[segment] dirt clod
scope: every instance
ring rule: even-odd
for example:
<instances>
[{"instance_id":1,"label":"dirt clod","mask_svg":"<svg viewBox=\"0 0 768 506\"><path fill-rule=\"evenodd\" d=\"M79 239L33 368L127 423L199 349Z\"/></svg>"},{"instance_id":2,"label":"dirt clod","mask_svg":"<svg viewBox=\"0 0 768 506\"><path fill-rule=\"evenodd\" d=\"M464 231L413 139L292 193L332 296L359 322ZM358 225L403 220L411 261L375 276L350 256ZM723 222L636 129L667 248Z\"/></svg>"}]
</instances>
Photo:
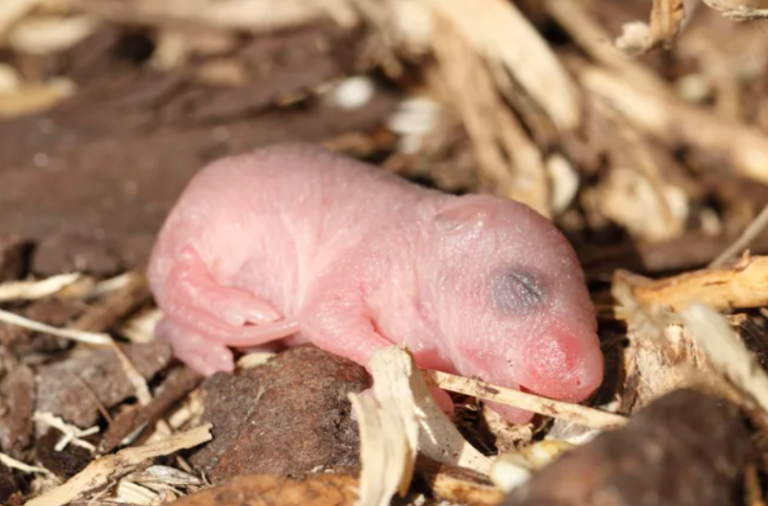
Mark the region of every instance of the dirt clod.
<instances>
[{"instance_id":1,"label":"dirt clod","mask_svg":"<svg viewBox=\"0 0 768 506\"><path fill-rule=\"evenodd\" d=\"M240 376L217 374L204 385L206 404L205 420L214 423L214 440L193 456L192 462L206 471L212 482L219 482L235 475L246 473L264 473L293 476L305 473L317 467L354 467L358 466L359 438L356 424L351 418L351 407L346 394L362 391L370 385L365 369L347 360L327 353L313 346L305 345L281 353L262 366L257 367Z\"/></svg>"},{"instance_id":2,"label":"dirt clod","mask_svg":"<svg viewBox=\"0 0 768 506\"><path fill-rule=\"evenodd\" d=\"M37 439L36 444L36 456L41 465L63 480L69 479L88 465L92 459L92 455L87 449L70 444L60 451L55 448L64 435L59 430L53 429L49 429L45 434Z\"/></svg>"}]
</instances>

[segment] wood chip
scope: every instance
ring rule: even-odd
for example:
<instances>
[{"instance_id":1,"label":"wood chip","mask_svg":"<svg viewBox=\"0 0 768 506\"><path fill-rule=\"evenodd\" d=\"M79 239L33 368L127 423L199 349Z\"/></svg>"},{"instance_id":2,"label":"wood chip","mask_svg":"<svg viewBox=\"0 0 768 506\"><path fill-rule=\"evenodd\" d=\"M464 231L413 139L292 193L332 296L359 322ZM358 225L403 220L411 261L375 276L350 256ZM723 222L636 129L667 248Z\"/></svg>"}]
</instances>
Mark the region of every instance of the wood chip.
<instances>
[{"instance_id":1,"label":"wood chip","mask_svg":"<svg viewBox=\"0 0 768 506\"><path fill-rule=\"evenodd\" d=\"M76 498L95 491L108 484L114 480L135 470L143 463L151 459L161 456L170 455L180 450L192 448L211 440L212 436L210 432L212 425L208 424L170 437L163 441L141 447L124 449L112 455L108 455L94 461L79 473L62 485L28 501L25 506L63 506Z\"/></svg>"},{"instance_id":2,"label":"wood chip","mask_svg":"<svg viewBox=\"0 0 768 506\"><path fill-rule=\"evenodd\" d=\"M652 280L632 274L624 270L617 270L614 276L614 282L625 282L629 284L633 295L640 303L647 305L653 304L668 307L676 311L695 303L704 303L718 310L729 310L733 308L754 308L768 305L768 257L745 255L738 263L729 267L711 268L688 272L676 276L656 280Z\"/></svg>"}]
</instances>

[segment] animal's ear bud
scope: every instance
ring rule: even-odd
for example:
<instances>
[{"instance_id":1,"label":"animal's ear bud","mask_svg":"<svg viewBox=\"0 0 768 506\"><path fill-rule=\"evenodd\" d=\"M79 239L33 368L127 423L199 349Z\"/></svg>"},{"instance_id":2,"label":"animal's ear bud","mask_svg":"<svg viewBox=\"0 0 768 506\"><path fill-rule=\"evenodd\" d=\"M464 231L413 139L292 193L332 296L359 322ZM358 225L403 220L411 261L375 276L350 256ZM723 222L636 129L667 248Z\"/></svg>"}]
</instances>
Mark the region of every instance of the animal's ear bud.
<instances>
[{"instance_id":1,"label":"animal's ear bud","mask_svg":"<svg viewBox=\"0 0 768 506\"><path fill-rule=\"evenodd\" d=\"M491 216L492 207L488 205L488 197L481 195L467 195L453 199L439 210L432 218L435 225L439 232L446 234L463 233L467 233L472 236L478 235L487 223Z\"/></svg>"}]
</instances>

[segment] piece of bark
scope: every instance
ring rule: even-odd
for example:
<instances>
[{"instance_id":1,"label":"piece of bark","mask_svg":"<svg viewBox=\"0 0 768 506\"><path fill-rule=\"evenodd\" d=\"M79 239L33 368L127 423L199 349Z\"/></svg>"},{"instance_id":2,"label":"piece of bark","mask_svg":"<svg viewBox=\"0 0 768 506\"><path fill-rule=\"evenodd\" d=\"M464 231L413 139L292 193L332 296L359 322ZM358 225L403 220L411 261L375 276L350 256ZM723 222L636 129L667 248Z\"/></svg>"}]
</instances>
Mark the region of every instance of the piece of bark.
<instances>
[{"instance_id":1,"label":"piece of bark","mask_svg":"<svg viewBox=\"0 0 768 506\"><path fill-rule=\"evenodd\" d=\"M81 428L88 428L98 420L100 414L99 404L109 409L136 393L113 350L109 349L99 349L75 358L40 368L37 391L38 401L37 411L50 412ZM171 359L171 348L165 341L126 345L124 351L134 366L145 379L149 379L167 366Z\"/></svg>"},{"instance_id":2,"label":"piece of bark","mask_svg":"<svg viewBox=\"0 0 768 506\"><path fill-rule=\"evenodd\" d=\"M21 279L26 273L28 261L28 255L31 248L31 242L17 237L0 237L0 283L7 281Z\"/></svg>"},{"instance_id":3,"label":"piece of bark","mask_svg":"<svg viewBox=\"0 0 768 506\"><path fill-rule=\"evenodd\" d=\"M263 473L295 476L309 471L318 466L356 468L359 464L359 436L356 423L351 419L351 405L347 398L348 393L360 392L369 386L369 378L364 368L348 360L325 352L311 345L302 345L281 353L265 364L248 371L240 376L217 374L204 384L206 410L202 421L213 423L214 440L192 456L191 462L204 470L214 484L241 473Z\"/></svg>"},{"instance_id":4,"label":"piece of bark","mask_svg":"<svg viewBox=\"0 0 768 506\"><path fill-rule=\"evenodd\" d=\"M32 417L35 410L35 374L28 366L18 365L5 376L0 383L0 449L5 453L16 459L23 459L25 453L32 441L33 431L33 424Z\"/></svg>"},{"instance_id":5,"label":"piece of bark","mask_svg":"<svg viewBox=\"0 0 768 506\"><path fill-rule=\"evenodd\" d=\"M328 474L309 477L303 480L296 480L282 476L255 474L249 474L244 476L238 476L224 483L183 498L173 503L177 506L277 506L301 505L312 506L353 506L357 499L356 488L359 482L354 476Z\"/></svg>"},{"instance_id":6,"label":"piece of bark","mask_svg":"<svg viewBox=\"0 0 768 506\"><path fill-rule=\"evenodd\" d=\"M158 391L150 403L145 406L137 406L120 414L113 422L105 433L97 449L99 454L108 454L118 447L124 438L132 434L142 426L150 427L169 409L186 394L198 385L203 378L191 369L185 367L169 374L168 378Z\"/></svg>"},{"instance_id":7,"label":"piece of bark","mask_svg":"<svg viewBox=\"0 0 768 506\"><path fill-rule=\"evenodd\" d=\"M503 505L508 506L563 506L593 504L604 506L719 506L727 504L739 504L739 492L747 466L757 457L749 432L740 412L735 406L697 391L682 389L666 395L639 412L622 428L600 434L591 442L567 453L533 477L528 483L512 492Z\"/></svg>"}]
</instances>

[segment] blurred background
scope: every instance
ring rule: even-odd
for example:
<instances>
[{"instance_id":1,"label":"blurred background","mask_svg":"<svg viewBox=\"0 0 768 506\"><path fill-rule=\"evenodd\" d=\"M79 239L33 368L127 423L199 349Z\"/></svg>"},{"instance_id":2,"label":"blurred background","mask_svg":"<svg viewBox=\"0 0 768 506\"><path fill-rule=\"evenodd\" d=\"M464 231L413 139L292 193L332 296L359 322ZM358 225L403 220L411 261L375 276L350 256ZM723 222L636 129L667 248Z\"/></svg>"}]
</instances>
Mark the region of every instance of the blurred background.
<instances>
[{"instance_id":1,"label":"blurred background","mask_svg":"<svg viewBox=\"0 0 768 506\"><path fill-rule=\"evenodd\" d=\"M627 0L453 0L163 0L2 0L0 14L0 238L32 247L31 269L43 276L73 269L98 275L114 274L142 264L165 213L191 175L212 159L279 141L306 140L371 161L418 182L452 192L482 191L519 199L555 221L575 244L591 282L607 281L617 266L647 273L669 273L711 263L754 219L768 201L768 141L763 134L768 124L765 2L742 0L673 1ZM768 249L768 238L763 233L752 245L753 253Z\"/></svg>"}]
</instances>

